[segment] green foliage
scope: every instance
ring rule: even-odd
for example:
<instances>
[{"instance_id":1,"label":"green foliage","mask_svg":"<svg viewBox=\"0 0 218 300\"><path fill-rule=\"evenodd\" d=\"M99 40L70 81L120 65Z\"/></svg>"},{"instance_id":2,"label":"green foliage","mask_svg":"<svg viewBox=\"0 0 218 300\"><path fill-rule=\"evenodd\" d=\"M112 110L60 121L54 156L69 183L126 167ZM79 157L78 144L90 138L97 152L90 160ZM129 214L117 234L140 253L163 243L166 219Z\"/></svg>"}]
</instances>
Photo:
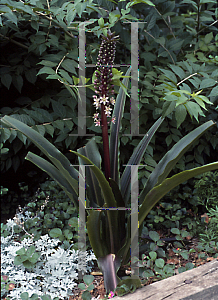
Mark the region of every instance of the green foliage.
<instances>
[{"instance_id":1,"label":"green foliage","mask_svg":"<svg viewBox=\"0 0 218 300\"><path fill-rule=\"evenodd\" d=\"M36 194L36 198L27 204L23 209L23 214L26 214L32 217L24 221L24 229L30 234L34 235L34 239L39 239L41 235L49 234L49 236L53 238L57 238L66 244L65 246L69 245L73 243L73 248L76 249L78 248L77 244L78 234L78 221L77 216L78 212L71 200L67 196L60 188L55 181L51 181L49 180L40 186L39 190Z\"/></svg>"},{"instance_id":2,"label":"green foliage","mask_svg":"<svg viewBox=\"0 0 218 300\"><path fill-rule=\"evenodd\" d=\"M33 245L26 249L24 248L19 249L16 253L17 255L14 260L14 264L17 265L23 264L24 267L28 269L30 269L34 267L37 262L39 257L40 257L40 253L36 252L35 250L37 249Z\"/></svg>"},{"instance_id":3,"label":"green foliage","mask_svg":"<svg viewBox=\"0 0 218 300\"><path fill-rule=\"evenodd\" d=\"M78 286L78 288L79 288L83 291L82 295L82 299L85 300L90 300L92 297L90 293L90 291L94 289L94 283L93 285L94 276L92 275L84 275L83 278L84 283L80 283Z\"/></svg>"},{"instance_id":4,"label":"green foliage","mask_svg":"<svg viewBox=\"0 0 218 300\"><path fill-rule=\"evenodd\" d=\"M217 235L218 217L217 194L218 189L217 180L218 172L208 172L203 175L199 180L195 181L195 189L197 204L205 208L201 216L197 221L197 225L195 229L196 234L198 234L200 238L200 246L206 248L208 252L213 253L217 253L217 245L218 239Z\"/></svg>"},{"instance_id":5,"label":"green foliage","mask_svg":"<svg viewBox=\"0 0 218 300\"><path fill-rule=\"evenodd\" d=\"M139 123L140 133L148 132L159 116L165 117L161 124L159 133L150 136L149 141L144 140L145 150L142 154L140 163L147 166L140 169L140 192L145 186L149 187L140 199L140 203L149 198L149 191L153 189L161 198L167 190L163 184L169 184L172 189L181 176L188 179L188 170L215 161L218 148L217 126L192 143L194 150L190 148L185 154L179 151L181 157L177 156L175 164L171 162L160 171L157 163L168 150L199 123L210 120L218 121L217 110L217 53L216 4L214 0L207 5L202 1L133 1L129 2L97 1L55 2L51 3L39 2L22 3L5 0L2 4L0 36L3 42L3 66L0 71L1 81L5 94L13 89L28 96L17 99L15 95L9 107L3 107L1 111L2 115L8 114L31 127L42 136L44 136L61 151L65 153L68 148L75 149L85 144L85 137L69 136L77 133L78 83L84 85L92 75L87 67L87 78L78 81L78 46L79 22L89 19L90 23L86 25L86 64L95 64L99 45L96 37L106 33L109 27L121 36L117 51L117 62L125 65L130 63L130 40L131 28L125 21L144 20L139 25L139 92L139 102L140 114ZM26 149L33 146L27 137L10 126L1 125L3 146L10 150L2 154L1 171L9 170L12 166L17 171L26 153ZM50 226L50 236L57 236L61 239L72 238L70 228L75 222L74 215L70 217L71 222L67 226L62 219L54 225L49 212L43 222L46 228ZM164 219L161 211L155 215L149 214L150 221L160 225L165 222L167 227L178 229L178 222L187 212L173 204L173 220L170 219L171 210L167 208L167 220ZM64 174L66 181L61 181L63 170L52 168L50 164L30 153L27 158L48 172L70 195L68 175ZM129 160L129 154L135 146L139 145L139 137L121 136L119 163L120 167ZM122 127L119 127L119 134L129 134L130 116L130 104L128 100L123 114ZM128 188L120 197L116 184L111 183L118 204L128 200ZM86 114L91 117L92 112L91 91L87 90ZM108 186L104 182L102 175L96 167L95 172L101 184L106 199ZM99 133L92 123L92 118L88 117L86 121L88 133L92 131ZM152 205L142 206L144 212L140 214L140 223L152 208ZM180 177L171 177L171 181L165 181L171 170L175 174L183 170ZM157 181L151 183L148 178L156 177L157 173L162 177ZM97 144L101 147L101 138L96 138ZM26 93L25 88L26 83L31 90ZM162 266L162 261L158 260L156 267ZM97 220L102 223L104 213ZM16 50L12 49L11 43L16 44ZM35 224L27 225L34 230ZM157 237L153 232L154 243ZM190 198L189 202L193 204L194 200ZM120 182L114 179L119 187ZM114 161L118 168L118 160ZM128 183L124 176L123 182ZM73 164L75 157L71 156ZM109 204L114 204L113 198ZM108 247L109 241L104 243ZM118 223L113 226L120 227ZM59 218L58 212L55 218Z\"/></svg>"},{"instance_id":6,"label":"green foliage","mask_svg":"<svg viewBox=\"0 0 218 300\"><path fill-rule=\"evenodd\" d=\"M195 182L195 186L194 186L197 197L198 204L205 206L209 211L210 208L215 209L217 205L218 193L218 173L217 171L215 172L210 172L206 173L197 180Z\"/></svg>"},{"instance_id":7,"label":"green foliage","mask_svg":"<svg viewBox=\"0 0 218 300\"><path fill-rule=\"evenodd\" d=\"M3 187L2 185L1 188L0 194L3 195L7 194L8 190L8 189Z\"/></svg>"},{"instance_id":8,"label":"green foliage","mask_svg":"<svg viewBox=\"0 0 218 300\"><path fill-rule=\"evenodd\" d=\"M24 185L26 184L23 182L22 182L18 184L19 188L19 190L17 191L10 190L7 188L1 187L1 212L3 215L8 214L15 214L17 209L20 204L21 206L27 204L30 200L30 193L28 189L28 185Z\"/></svg>"},{"instance_id":9,"label":"green foliage","mask_svg":"<svg viewBox=\"0 0 218 300\"><path fill-rule=\"evenodd\" d=\"M205 173L199 176L192 182L186 182L179 187L175 188L165 196L158 206L151 210L144 223L144 226L142 230L142 239L140 243L140 250L144 253L140 262L140 276L146 280L151 277L155 280L161 278L165 278L173 275L175 268L174 264L169 265L164 263L164 267L156 272L154 268L156 259L161 258L166 259L166 254L167 244L170 243L174 246L173 250L176 255L180 255L183 259L188 261L191 253L197 251L198 259L205 259L209 256L217 257L218 253L217 234L217 229L218 223L217 217L218 215L217 208L211 208L216 206L217 202L213 196L216 192L217 188L216 180L217 176L217 171ZM197 236L199 240L196 250L193 249L187 250L184 242L184 238L189 236ZM160 241L157 231L159 230L174 234L179 243L170 241L166 242ZM180 273L193 268L193 264L188 262L185 266L178 269ZM149 237L153 240L145 243L147 239L143 237ZM212 201L207 201L207 199Z\"/></svg>"},{"instance_id":10,"label":"green foliage","mask_svg":"<svg viewBox=\"0 0 218 300\"><path fill-rule=\"evenodd\" d=\"M5 275L1 275L1 297L3 300L3 296L10 290L14 290L13 289L15 285L14 281L10 281L8 277L8 276Z\"/></svg>"},{"instance_id":11,"label":"green foliage","mask_svg":"<svg viewBox=\"0 0 218 300\"><path fill-rule=\"evenodd\" d=\"M138 277L133 275L131 278L125 278L119 282L115 290L118 296L122 296L129 293L134 293L137 288L141 288L141 282Z\"/></svg>"},{"instance_id":12,"label":"green foliage","mask_svg":"<svg viewBox=\"0 0 218 300\"><path fill-rule=\"evenodd\" d=\"M33 294L30 298L28 292L25 292L20 295L21 299L22 300L37 300L39 299L38 296L39 298L38 294ZM42 300L51 300L51 296L47 295L44 295L40 296ZM58 300L56 296L53 300Z\"/></svg>"},{"instance_id":13,"label":"green foliage","mask_svg":"<svg viewBox=\"0 0 218 300\"><path fill-rule=\"evenodd\" d=\"M99 260L105 279L107 292L115 288L114 281L117 273L113 270L118 270L120 265L120 257L123 265L128 258L128 254L131 241L130 234L130 230L127 231L125 227L125 215L121 215L119 211L107 211L107 219L102 220L102 223L108 222L108 227L104 233L100 224L100 219L106 217L102 212L90 210L88 218L87 227L91 245L96 256ZM155 204L169 191L181 183L193 177L205 172L212 170L217 169L217 162L182 172L167 179L167 177L175 165L182 156L199 137L209 128L215 124L211 120L194 130L179 141L162 159L157 165L151 174L145 186L140 195L139 200L141 204L139 208L139 227L142 228L143 221ZM26 156L38 166L44 170L53 177L69 196L74 201L72 191L78 192L75 186L76 178L76 171L72 165L69 170L69 161L50 143L40 135L35 133L35 131L26 125L6 115L2 120L6 125L10 125L23 133L35 143L46 155L53 163L52 164L36 155L30 153ZM120 203L127 204L130 196L130 173L126 167L120 180L115 181L115 177L119 170L118 164L116 163L115 172L111 180L112 186L110 186L103 173L99 167L101 160L97 147L93 139L89 151L84 147L85 153L89 153L87 157L78 152L71 151L80 158L82 163L89 165L98 182L91 182L91 186L95 187L100 186L102 193L102 197L106 207L119 207ZM160 125L163 119L161 117L153 126L135 149L127 165L139 164L148 145L155 132ZM49 234L53 237L58 237L62 235L61 229L53 228ZM164 267L164 261L158 258L155 262L156 273L160 269ZM115 117L119 125L122 114L117 114L116 106L120 104L118 100L115 105ZM118 143L116 143L110 147L110 153L117 153ZM116 130L111 132L111 136L118 140L118 134ZM91 154L97 162L96 166L89 158ZM109 261L107 256L114 255L115 259ZM128 228L130 223L130 217L126 222ZM121 236L126 238L121 243ZM113 271L109 272L106 265ZM120 191L118 185L120 181L121 187ZM120 94L125 94L121 89ZM179 232L175 229L173 233ZM156 239L155 234L152 238ZM117 161L114 158L113 163ZM117 265L112 267L111 264ZM114 276L114 280L110 279ZM99 204L95 203L96 207Z\"/></svg>"},{"instance_id":14,"label":"green foliage","mask_svg":"<svg viewBox=\"0 0 218 300\"><path fill-rule=\"evenodd\" d=\"M0 113L14 115L28 125L32 126L52 142L61 150L74 149L78 143L84 144L84 138L68 135L77 133L77 90L76 85L78 81L78 22L89 20L86 31L86 54L87 64L96 63L98 44L96 38L109 27L120 35L120 41L117 51L117 62L125 64L130 63L130 25L124 25L123 21L141 19L146 22L139 25L140 93L140 129L142 133L147 130L154 119L161 114L164 107L164 113L172 112L169 116L173 118L172 129L179 127L177 132L171 132L167 140L168 147L191 125L191 120L185 117L187 113L202 122L200 115L204 113L208 120L213 113L213 119L217 120L216 105L208 109L209 103L204 106L204 100L217 104L217 62L216 51L217 43L215 2L211 2L207 8L204 3L192 2L173 2L156 0L152 2L148 1L134 1L127 3L123 1L116 4L108 1L92 2L63 3L55 2L48 6L47 3L32 2L27 4L5 1L2 5L0 36L3 43L2 49L4 63L0 74L2 86L4 90L3 97L8 98L7 94L15 88L18 92L9 103L5 103ZM1 161L1 170L5 171L13 167L16 172L23 160L25 149L30 147L30 143L22 135L11 129L2 128L2 137L10 152L4 155ZM214 129L211 133L207 133L207 140L201 139L190 164L203 164L202 152L209 156L212 151L217 149L217 133ZM87 90L87 116L91 116L91 93ZM123 137L121 145L131 150L131 137ZM162 151L162 147L152 143L151 146L158 157ZM126 133L126 124L129 128L129 117L124 114L124 119L122 133ZM194 95L203 89L201 93L195 97L208 97L201 99L191 99L189 94ZM122 161L126 160L128 150L123 152L121 156ZM93 119L87 118L87 128L91 127ZM188 162L184 161L179 167L184 169ZM171 101L159 101L166 97L171 97ZM93 75L87 67L87 78ZM168 127L170 121L165 120L163 126ZM175 106L178 101L183 101L179 105ZM22 97L18 96L21 91Z\"/></svg>"},{"instance_id":15,"label":"green foliage","mask_svg":"<svg viewBox=\"0 0 218 300\"><path fill-rule=\"evenodd\" d=\"M50 237L59 239L63 244L65 248L71 247L76 250L78 249L78 213L73 203L61 189L55 181L48 180L40 186L34 197L28 197L26 200L27 204L18 213L23 213L23 223L14 226L14 232L19 236L21 240L33 236L35 241L37 240L42 236L49 234ZM7 230L7 225L1 224L2 235L6 237L10 234ZM87 236L87 247L90 247L89 242ZM21 197L25 197L24 193Z\"/></svg>"},{"instance_id":16,"label":"green foliage","mask_svg":"<svg viewBox=\"0 0 218 300\"><path fill-rule=\"evenodd\" d=\"M142 254L142 258L139 262L139 273L140 277L145 279L151 277L162 278L166 278L173 275L175 266L165 264L166 252L163 247L165 243L161 241L159 236L157 232L155 231L149 231L149 236L154 240L148 243L149 244L144 244L144 246L140 245L145 249L143 249L143 253L147 253L147 256L146 254ZM147 229L145 226L142 231L147 233Z\"/></svg>"}]
</instances>

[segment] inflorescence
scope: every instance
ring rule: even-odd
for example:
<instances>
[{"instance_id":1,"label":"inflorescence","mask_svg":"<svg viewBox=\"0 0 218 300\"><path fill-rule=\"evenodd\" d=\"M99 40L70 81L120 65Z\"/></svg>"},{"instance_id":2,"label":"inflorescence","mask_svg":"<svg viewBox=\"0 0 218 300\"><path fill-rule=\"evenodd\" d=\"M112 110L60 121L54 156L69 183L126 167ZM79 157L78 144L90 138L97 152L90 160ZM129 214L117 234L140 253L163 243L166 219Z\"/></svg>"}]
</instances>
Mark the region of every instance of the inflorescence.
<instances>
[{"instance_id":1,"label":"inflorescence","mask_svg":"<svg viewBox=\"0 0 218 300\"><path fill-rule=\"evenodd\" d=\"M106 37L102 35L102 40L97 60L97 69L95 72L96 79L94 80L95 93L98 94L93 96L94 100L93 106L94 104L96 111L93 118L94 118L95 126L101 126L101 120L97 111L100 107L104 112L107 117L111 117L111 113L112 109L110 105L115 105L115 100L113 96L114 94L114 86L112 82L113 73L112 75L112 69L114 62L116 47L116 41L117 37L115 37L113 33L108 32ZM110 120L115 124L115 117Z\"/></svg>"}]
</instances>

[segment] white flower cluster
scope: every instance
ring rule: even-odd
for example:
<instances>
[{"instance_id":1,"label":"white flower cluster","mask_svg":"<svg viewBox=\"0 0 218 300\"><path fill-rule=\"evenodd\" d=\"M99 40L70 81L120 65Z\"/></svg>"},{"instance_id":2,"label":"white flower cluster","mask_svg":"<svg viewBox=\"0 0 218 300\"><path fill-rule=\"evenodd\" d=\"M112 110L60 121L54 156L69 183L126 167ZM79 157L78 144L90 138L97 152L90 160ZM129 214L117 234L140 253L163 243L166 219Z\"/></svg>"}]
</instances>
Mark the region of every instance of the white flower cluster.
<instances>
[{"instance_id":1,"label":"white flower cluster","mask_svg":"<svg viewBox=\"0 0 218 300\"><path fill-rule=\"evenodd\" d=\"M103 104L105 109L104 111L106 116L109 117L111 117L111 111L112 109L109 104L115 105L115 101L114 97L111 97L110 100L108 100L109 98L104 95L102 98L100 95L99 99L96 95L93 95L94 101L93 105L95 106L96 110L101 107L101 104ZM99 113L95 113L93 117L94 118L95 126L100 126L101 124L101 119L97 116L99 116ZM114 116L111 120L112 123L115 123L115 118Z\"/></svg>"},{"instance_id":2,"label":"white flower cluster","mask_svg":"<svg viewBox=\"0 0 218 300\"><path fill-rule=\"evenodd\" d=\"M76 285L75 281L78 277L78 265L80 257L80 253L77 251L69 249L65 250L57 245L61 242L57 239L52 239L47 235L43 236L37 241L33 241L32 237L17 243L14 239L13 227L17 224L12 220L8 220L7 225L7 230L12 234L5 238L1 236L1 274L8 276L9 280L15 282L15 288L8 294L7 299L15 300L20 299L20 295L24 292L28 292L30 298L34 293L39 295L39 297L43 295L50 295L52 299L69 299L69 295L72 295L72 290ZM13 262L16 255L16 251L22 248L26 248L32 245L34 245L41 254L35 266L31 269L26 269L23 265L15 266ZM82 269L86 272L91 270L91 266L96 258L93 253L88 254L86 251L85 258L87 265L79 268Z\"/></svg>"}]
</instances>

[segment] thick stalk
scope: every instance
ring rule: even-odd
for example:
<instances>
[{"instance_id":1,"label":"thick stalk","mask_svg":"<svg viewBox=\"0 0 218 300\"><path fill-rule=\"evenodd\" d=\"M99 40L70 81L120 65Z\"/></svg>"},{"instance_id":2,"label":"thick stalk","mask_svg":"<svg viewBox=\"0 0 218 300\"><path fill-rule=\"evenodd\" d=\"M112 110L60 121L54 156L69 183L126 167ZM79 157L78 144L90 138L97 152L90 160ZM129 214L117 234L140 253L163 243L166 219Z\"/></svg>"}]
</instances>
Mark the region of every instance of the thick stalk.
<instances>
[{"instance_id":1,"label":"thick stalk","mask_svg":"<svg viewBox=\"0 0 218 300\"><path fill-rule=\"evenodd\" d=\"M110 163L109 146L108 129L107 121L107 117L104 110L105 110L105 105L103 104L101 104L101 120L102 130L103 146L104 160L105 172L105 176L108 181L109 181L110 175Z\"/></svg>"},{"instance_id":2,"label":"thick stalk","mask_svg":"<svg viewBox=\"0 0 218 300\"><path fill-rule=\"evenodd\" d=\"M110 175L110 164L109 147L108 128L107 121L107 117L104 110L105 110L105 105L103 104L101 104L101 121L102 129L103 147L105 172L105 176L108 181L109 181ZM112 228L112 224L111 215L109 211L107 211L108 220L109 224L109 231L110 237L111 251L112 255L114 252L114 245Z\"/></svg>"}]
</instances>

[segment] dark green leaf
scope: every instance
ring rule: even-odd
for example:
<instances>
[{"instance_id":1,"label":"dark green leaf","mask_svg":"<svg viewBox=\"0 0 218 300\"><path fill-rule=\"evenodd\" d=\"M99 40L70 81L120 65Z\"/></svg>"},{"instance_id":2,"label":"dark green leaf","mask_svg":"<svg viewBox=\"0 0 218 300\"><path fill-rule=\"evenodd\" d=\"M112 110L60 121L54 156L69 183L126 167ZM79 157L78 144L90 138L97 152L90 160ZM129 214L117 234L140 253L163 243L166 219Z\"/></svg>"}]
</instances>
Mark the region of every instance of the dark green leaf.
<instances>
[{"instance_id":1,"label":"dark green leaf","mask_svg":"<svg viewBox=\"0 0 218 300\"><path fill-rule=\"evenodd\" d=\"M28 292L23 292L20 296L22 300L28 300L29 299L29 295Z\"/></svg>"},{"instance_id":2,"label":"dark green leaf","mask_svg":"<svg viewBox=\"0 0 218 300\"><path fill-rule=\"evenodd\" d=\"M61 118L65 118L66 116L66 110L64 106L60 103L56 101L53 101L52 99L51 104L52 102L52 107L55 113Z\"/></svg>"},{"instance_id":3,"label":"dark green leaf","mask_svg":"<svg viewBox=\"0 0 218 300\"><path fill-rule=\"evenodd\" d=\"M217 83L214 79L208 78L209 79L205 79L201 82L200 86L200 90L201 89L207 88L213 86Z\"/></svg>"},{"instance_id":4,"label":"dark green leaf","mask_svg":"<svg viewBox=\"0 0 218 300\"><path fill-rule=\"evenodd\" d=\"M49 233L50 237L55 238L60 237L58 236L62 235L62 232L60 228L54 228L50 230Z\"/></svg>"},{"instance_id":5,"label":"dark green leaf","mask_svg":"<svg viewBox=\"0 0 218 300\"><path fill-rule=\"evenodd\" d=\"M5 13L4 16L10 21L16 25L17 25L17 17L14 13L10 12L9 13Z\"/></svg>"},{"instance_id":6,"label":"dark green leaf","mask_svg":"<svg viewBox=\"0 0 218 300\"><path fill-rule=\"evenodd\" d=\"M91 300L92 298L91 293L90 295L89 291L84 291L86 292L83 292L82 296L82 300Z\"/></svg>"},{"instance_id":7,"label":"dark green leaf","mask_svg":"<svg viewBox=\"0 0 218 300\"><path fill-rule=\"evenodd\" d=\"M155 260L155 264L157 267L162 269L163 268L165 263L163 259L161 258L159 258Z\"/></svg>"},{"instance_id":8,"label":"dark green leaf","mask_svg":"<svg viewBox=\"0 0 218 300\"><path fill-rule=\"evenodd\" d=\"M189 170L184 171L178 174L166 179L160 184L155 187L148 193L144 199L143 204L140 206L139 211L139 226L140 226L147 215L156 203L165 195L171 190L175 187L189 179L196 176L209 171L218 169L218 162L216 162L207 165Z\"/></svg>"},{"instance_id":9,"label":"dark green leaf","mask_svg":"<svg viewBox=\"0 0 218 300\"><path fill-rule=\"evenodd\" d=\"M101 190L97 179L92 170L92 168L86 167L85 174L86 172L86 182L89 186L89 192L88 194L90 202L90 207L96 207L96 204L101 207L103 206L104 202L101 194ZM87 146L78 149L77 152L89 158L100 170L101 166L101 156L98 149L97 145L95 141L95 138L93 138L85 145ZM80 165L82 165L86 164L80 157L79 160Z\"/></svg>"},{"instance_id":10,"label":"dark green leaf","mask_svg":"<svg viewBox=\"0 0 218 300\"><path fill-rule=\"evenodd\" d=\"M142 199L144 199L145 195L156 185L161 184L163 181L168 175L175 165L183 155L191 146L197 139L199 139L202 134L212 126L216 124L212 121L208 121L191 132L174 145L171 150L167 152L165 156L163 157L149 177L149 178L143 190L140 195L139 200L140 198L139 203L142 203Z\"/></svg>"},{"instance_id":11,"label":"dark green leaf","mask_svg":"<svg viewBox=\"0 0 218 300\"><path fill-rule=\"evenodd\" d=\"M175 116L177 123L177 127L178 129L181 124L182 124L186 117L187 113L187 111L184 105L180 104L182 105L178 105L175 110Z\"/></svg>"},{"instance_id":12,"label":"dark green leaf","mask_svg":"<svg viewBox=\"0 0 218 300\"><path fill-rule=\"evenodd\" d=\"M64 177L60 171L53 165L44 159L30 152L29 151L25 159L27 159L36 165L44 171L56 181L66 193L68 195L71 200L73 200L76 205L77 203L75 199L77 197L73 195L78 195L78 183L75 179L71 178L71 183L69 184L68 180Z\"/></svg>"},{"instance_id":13,"label":"dark green leaf","mask_svg":"<svg viewBox=\"0 0 218 300\"><path fill-rule=\"evenodd\" d=\"M170 65L170 67L174 73L180 77L180 79L184 79L185 77L185 73L182 68L176 65Z\"/></svg>"},{"instance_id":14,"label":"dark green leaf","mask_svg":"<svg viewBox=\"0 0 218 300\"><path fill-rule=\"evenodd\" d=\"M24 255L26 253L26 249L24 247L16 251L16 254L19 255Z\"/></svg>"},{"instance_id":15,"label":"dark green leaf","mask_svg":"<svg viewBox=\"0 0 218 300\"><path fill-rule=\"evenodd\" d=\"M119 171L118 173L119 165L119 131L120 133L122 127L121 122L123 115L126 97L126 95L123 90L124 89L120 88L119 93L117 97L113 113L113 117L117 118L115 124L111 123L110 144L110 154L111 174L111 178L118 183L119 183ZM127 87L128 87L129 78L124 78L123 80L123 84ZM131 69L130 67L126 72L125 76L129 76Z\"/></svg>"},{"instance_id":16,"label":"dark green leaf","mask_svg":"<svg viewBox=\"0 0 218 300\"><path fill-rule=\"evenodd\" d=\"M188 101L185 105L186 108L190 116L193 117L194 115L194 117L198 122L198 117L199 113L201 116L203 112L202 111L200 107L197 103L190 101Z\"/></svg>"},{"instance_id":17,"label":"dark green leaf","mask_svg":"<svg viewBox=\"0 0 218 300\"><path fill-rule=\"evenodd\" d=\"M1 76L1 80L2 84L8 88L9 90L12 80L12 76L9 74L2 74Z\"/></svg>"},{"instance_id":18,"label":"dark green leaf","mask_svg":"<svg viewBox=\"0 0 218 300\"><path fill-rule=\"evenodd\" d=\"M151 251L150 250L149 255L152 261L153 260L154 261L157 257L157 253L153 251Z\"/></svg>"},{"instance_id":19,"label":"dark green leaf","mask_svg":"<svg viewBox=\"0 0 218 300\"><path fill-rule=\"evenodd\" d=\"M162 116L165 117L174 111L174 110L176 106L176 101L170 101L166 101L163 106L162 112ZM176 100L176 96L175 99ZM172 95L171 96L172 98Z\"/></svg>"},{"instance_id":20,"label":"dark green leaf","mask_svg":"<svg viewBox=\"0 0 218 300\"><path fill-rule=\"evenodd\" d=\"M12 79L12 81L17 90L21 93L21 92L23 85L23 79L21 75L16 75L18 76L13 76Z\"/></svg>"},{"instance_id":21,"label":"dark green leaf","mask_svg":"<svg viewBox=\"0 0 218 300\"><path fill-rule=\"evenodd\" d=\"M125 203L127 203L129 199L130 191L131 172L131 168L129 165L136 165L140 164L140 162L143 156L150 141L161 124L163 122L164 118L160 117L154 124L147 133L135 149L125 169L121 178L121 192Z\"/></svg>"},{"instance_id":22,"label":"dark green leaf","mask_svg":"<svg viewBox=\"0 0 218 300\"><path fill-rule=\"evenodd\" d=\"M160 68L160 70L164 73L165 77L171 81L176 84L177 82L176 75L175 77L174 73L169 70L163 69Z\"/></svg>"},{"instance_id":23,"label":"dark green leaf","mask_svg":"<svg viewBox=\"0 0 218 300\"><path fill-rule=\"evenodd\" d=\"M177 234L180 235L180 230L177 228L172 228L171 231L173 234Z\"/></svg>"},{"instance_id":24,"label":"dark green leaf","mask_svg":"<svg viewBox=\"0 0 218 300\"><path fill-rule=\"evenodd\" d=\"M209 95L209 97L213 97L218 95L218 86L217 86L215 87L214 87Z\"/></svg>"},{"instance_id":25,"label":"dark green leaf","mask_svg":"<svg viewBox=\"0 0 218 300\"><path fill-rule=\"evenodd\" d=\"M68 222L69 226L76 228L78 227L78 218L76 217L72 217L71 220L70 218Z\"/></svg>"},{"instance_id":26,"label":"dark green leaf","mask_svg":"<svg viewBox=\"0 0 218 300\"><path fill-rule=\"evenodd\" d=\"M82 290L86 290L86 285L84 283L80 283L78 286L78 288Z\"/></svg>"},{"instance_id":27,"label":"dark green leaf","mask_svg":"<svg viewBox=\"0 0 218 300\"><path fill-rule=\"evenodd\" d=\"M104 198L104 200L106 207L116 207L116 202L110 186L109 183L102 172L98 167L93 164L93 162L86 157L74 151L70 151L80 157L85 163L90 165L90 167L94 173L100 185Z\"/></svg>"},{"instance_id":28,"label":"dark green leaf","mask_svg":"<svg viewBox=\"0 0 218 300\"><path fill-rule=\"evenodd\" d=\"M187 263L185 266L186 270L190 270L194 268L194 264L192 263Z\"/></svg>"},{"instance_id":29,"label":"dark green leaf","mask_svg":"<svg viewBox=\"0 0 218 300\"><path fill-rule=\"evenodd\" d=\"M149 231L149 237L155 242L156 242L160 239L159 234L155 231Z\"/></svg>"},{"instance_id":30,"label":"dark green leaf","mask_svg":"<svg viewBox=\"0 0 218 300\"><path fill-rule=\"evenodd\" d=\"M27 70L25 73L25 76L28 81L33 84L35 84L37 77L37 73L36 69L29 69L31 70Z\"/></svg>"},{"instance_id":31,"label":"dark green leaf","mask_svg":"<svg viewBox=\"0 0 218 300\"><path fill-rule=\"evenodd\" d=\"M37 74L38 75L43 74L47 74L56 75L55 71L50 67L45 66L44 68L43 66L42 70L41 68Z\"/></svg>"},{"instance_id":32,"label":"dark green leaf","mask_svg":"<svg viewBox=\"0 0 218 300\"><path fill-rule=\"evenodd\" d=\"M106 243L103 242L101 235L101 227L100 223L101 215L101 211L93 210L91 210L88 217L87 218L87 229L90 243L96 257L98 258L101 257L105 257L108 253L109 255L109 251L107 248Z\"/></svg>"},{"instance_id":33,"label":"dark green leaf","mask_svg":"<svg viewBox=\"0 0 218 300\"><path fill-rule=\"evenodd\" d=\"M94 280L94 276L92 275L84 275L83 278L83 280L86 285L90 285Z\"/></svg>"},{"instance_id":34,"label":"dark green leaf","mask_svg":"<svg viewBox=\"0 0 218 300\"><path fill-rule=\"evenodd\" d=\"M32 256L32 255L35 251L36 250L35 246L32 245L27 249L26 254L28 257Z\"/></svg>"},{"instance_id":35,"label":"dark green leaf","mask_svg":"<svg viewBox=\"0 0 218 300\"><path fill-rule=\"evenodd\" d=\"M148 22L147 27L147 31L149 31L154 27L156 23L157 15L156 14L152 14L150 20Z\"/></svg>"}]
</instances>

